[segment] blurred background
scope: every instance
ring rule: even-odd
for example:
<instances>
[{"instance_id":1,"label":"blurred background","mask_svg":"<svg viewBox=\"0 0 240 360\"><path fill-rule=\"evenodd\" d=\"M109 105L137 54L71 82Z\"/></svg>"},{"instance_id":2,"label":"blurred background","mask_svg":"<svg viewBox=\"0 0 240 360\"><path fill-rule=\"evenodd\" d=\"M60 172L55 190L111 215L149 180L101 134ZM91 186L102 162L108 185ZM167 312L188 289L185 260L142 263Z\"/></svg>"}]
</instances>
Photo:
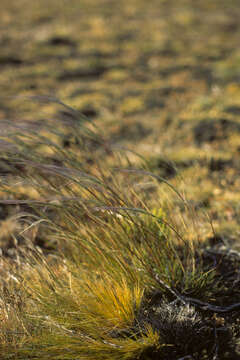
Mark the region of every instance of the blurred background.
<instances>
[{"instance_id":1,"label":"blurred background","mask_svg":"<svg viewBox=\"0 0 240 360\"><path fill-rule=\"evenodd\" d=\"M30 104L23 104L17 110L2 97L12 95L44 95L55 96L89 116L104 121L124 121L125 118L138 119L139 123L135 130L145 136L154 125L169 121L191 104L194 106L197 100L208 101L202 97L218 96L220 92L226 91L226 96L233 96L239 92L240 66L240 53L239 44L240 26L239 22L240 8L239 1L207 0L196 1L190 0L153 0L149 2L142 0L38 0L34 1L26 0L1 0L0 11L0 43L1 47L0 60L1 117L13 117L22 113L37 120L39 114L31 110Z\"/></svg>"}]
</instances>

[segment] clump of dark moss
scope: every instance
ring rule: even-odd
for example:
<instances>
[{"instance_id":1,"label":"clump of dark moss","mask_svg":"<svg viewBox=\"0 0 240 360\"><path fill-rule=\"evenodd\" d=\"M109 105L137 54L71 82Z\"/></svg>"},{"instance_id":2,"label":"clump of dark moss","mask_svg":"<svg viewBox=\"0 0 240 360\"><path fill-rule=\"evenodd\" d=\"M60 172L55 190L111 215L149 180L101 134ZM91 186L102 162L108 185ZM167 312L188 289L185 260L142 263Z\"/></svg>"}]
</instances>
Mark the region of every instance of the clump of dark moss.
<instances>
[{"instance_id":1,"label":"clump of dark moss","mask_svg":"<svg viewBox=\"0 0 240 360\"><path fill-rule=\"evenodd\" d=\"M150 308L145 308L142 313L139 320L141 322L149 323L160 335L162 340L167 343L173 345L165 350L172 359L175 356L184 356L191 353L191 354L199 351L204 347L209 346L212 342L212 330L201 315L196 309L188 304L182 304L176 301L170 302L164 300L157 304L151 304Z\"/></svg>"}]
</instances>

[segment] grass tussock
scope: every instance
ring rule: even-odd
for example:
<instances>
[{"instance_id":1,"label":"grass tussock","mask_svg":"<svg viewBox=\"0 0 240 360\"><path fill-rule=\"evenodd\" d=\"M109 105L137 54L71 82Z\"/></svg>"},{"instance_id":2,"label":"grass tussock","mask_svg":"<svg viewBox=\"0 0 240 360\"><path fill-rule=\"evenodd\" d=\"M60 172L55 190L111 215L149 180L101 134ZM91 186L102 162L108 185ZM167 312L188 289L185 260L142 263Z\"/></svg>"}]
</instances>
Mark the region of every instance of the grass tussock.
<instances>
[{"instance_id":1,"label":"grass tussock","mask_svg":"<svg viewBox=\"0 0 240 360\"><path fill-rule=\"evenodd\" d=\"M182 193L164 179L148 171L141 161L134 165L124 151L116 149L104 140L92 123L88 123L74 113L68 126L63 122L57 127L52 124L37 132L15 129L9 134L9 150L5 152L4 157L9 173L1 182L2 204L17 207L15 216L18 232L14 234L16 255L11 264L3 265L6 276L1 288L1 325L0 346L2 359L123 359L173 359L193 354L197 360L211 355L214 346L218 346L215 319L210 317L211 313L224 311L221 296L225 290L222 285L222 275L215 262L208 260L206 249L207 244L201 237L201 228L190 204ZM176 200L172 203L159 196L161 186ZM31 190L27 196L16 190L27 183ZM146 179L151 180L151 188L143 191L140 185ZM61 145L66 136L71 139L71 146L65 150ZM49 246L39 248L40 240ZM232 299L236 299L239 294L232 292ZM225 332L231 331L228 325Z\"/></svg>"}]
</instances>

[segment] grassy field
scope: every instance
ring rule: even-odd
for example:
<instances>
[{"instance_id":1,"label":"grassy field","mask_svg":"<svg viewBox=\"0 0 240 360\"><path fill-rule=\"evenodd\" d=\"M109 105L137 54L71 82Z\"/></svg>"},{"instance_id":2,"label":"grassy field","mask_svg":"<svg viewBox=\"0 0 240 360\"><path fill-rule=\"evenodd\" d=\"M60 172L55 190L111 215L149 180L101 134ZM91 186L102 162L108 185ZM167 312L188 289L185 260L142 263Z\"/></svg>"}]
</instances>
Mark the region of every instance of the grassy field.
<instances>
[{"instance_id":1,"label":"grassy field","mask_svg":"<svg viewBox=\"0 0 240 360\"><path fill-rule=\"evenodd\" d=\"M239 47L240 25L240 1L146 0L70 0L12 1L0 0L0 69L0 145L1 149L0 164L0 274L0 359L110 360L133 359L205 360L240 359L240 243L239 239L240 103L240 52Z\"/></svg>"}]
</instances>

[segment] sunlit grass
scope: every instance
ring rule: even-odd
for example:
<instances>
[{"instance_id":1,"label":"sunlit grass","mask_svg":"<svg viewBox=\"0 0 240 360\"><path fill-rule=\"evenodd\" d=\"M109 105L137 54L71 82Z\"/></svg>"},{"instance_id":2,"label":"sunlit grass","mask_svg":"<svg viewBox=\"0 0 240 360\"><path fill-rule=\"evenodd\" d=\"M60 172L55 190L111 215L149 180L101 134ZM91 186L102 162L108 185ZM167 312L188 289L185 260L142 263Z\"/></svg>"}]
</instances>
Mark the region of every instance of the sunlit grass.
<instances>
[{"instance_id":1,"label":"sunlit grass","mask_svg":"<svg viewBox=\"0 0 240 360\"><path fill-rule=\"evenodd\" d=\"M170 301L174 297L189 296L205 301L214 298L219 288L219 283L215 278L215 268L207 266L201 261L202 242L187 231L187 220L190 228L197 228L197 220L183 193L165 180L143 169L134 169L127 156L120 155L101 139L98 133L76 118L70 133L73 139L77 139L77 145L66 151L59 144L65 132L64 127L52 136L50 126L47 134L30 132L13 132L10 141L15 143L16 149L4 155L14 165L16 183L27 182L32 190L24 196L14 188L14 182L3 181L1 189L11 198L1 201L19 206L28 204L29 210L18 215L21 236L25 238L25 246L19 248L19 263L9 284L5 281L2 293L1 347L8 349L9 357L16 355L19 359L27 358L78 359L133 359L163 358L176 345L170 335L162 337L161 326L157 325L154 314L156 305L162 315L167 311L179 311L174 307L170 310L150 302L153 294L158 292L165 301ZM189 215L189 220L174 218L181 214L174 210L174 204L153 201L157 192L141 193L135 185L142 177L151 178L157 190L159 182L165 184L166 191L171 192ZM47 241L53 244L52 253L45 257L32 243L45 229ZM42 152L46 143L52 154ZM191 325L198 318L193 311ZM89 163L83 160L88 152ZM95 149L89 155L89 146ZM189 315L186 309L186 324ZM19 171L15 164L21 164Z\"/></svg>"}]
</instances>

